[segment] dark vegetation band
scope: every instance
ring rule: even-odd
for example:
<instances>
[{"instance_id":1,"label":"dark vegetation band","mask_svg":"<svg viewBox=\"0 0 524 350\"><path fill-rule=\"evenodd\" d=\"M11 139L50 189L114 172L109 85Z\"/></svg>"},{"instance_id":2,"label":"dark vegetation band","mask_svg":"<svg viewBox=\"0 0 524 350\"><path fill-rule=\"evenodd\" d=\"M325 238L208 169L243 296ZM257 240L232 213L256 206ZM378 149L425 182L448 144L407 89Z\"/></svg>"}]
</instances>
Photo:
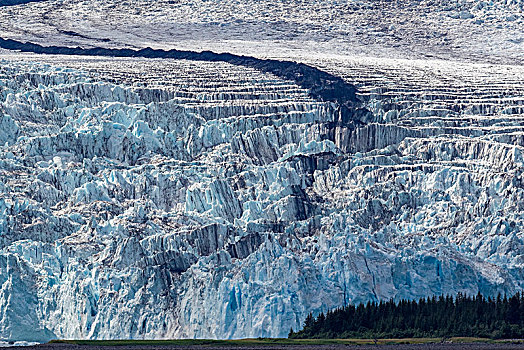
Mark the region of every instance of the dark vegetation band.
<instances>
[{"instance_id":1,"label":"dark vegetation band","mask_svg":"<svg viewBox=\"0 0 524 350\"><path fill-rule=\"evenodd\" d=\"M356 306L350 305L321 314L315 317L311 314L306 318L303 329L297 332L290 330L289 337L297 339L310 338L400 338L423 337L477 337L498 339L503 338L524 338L524 294L518 293L511 297L502 296L485 298L480 294L469 296L459 293L456 297L446 296L423 298L417 301L406 300L381 302L370 302Z\"/></svg>"}]
</instances>

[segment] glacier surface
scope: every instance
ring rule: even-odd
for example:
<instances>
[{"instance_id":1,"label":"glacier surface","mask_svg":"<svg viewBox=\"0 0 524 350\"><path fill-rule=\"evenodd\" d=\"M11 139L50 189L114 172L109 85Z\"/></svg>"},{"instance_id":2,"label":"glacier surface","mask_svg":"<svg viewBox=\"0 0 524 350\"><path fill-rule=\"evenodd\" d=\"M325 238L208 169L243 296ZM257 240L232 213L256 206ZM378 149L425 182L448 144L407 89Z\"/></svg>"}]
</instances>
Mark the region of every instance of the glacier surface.
<instances>
[{"instance_id":1,"label":"glacier surface","mask_svg":"<svg viewBox=\"0 0 524 350\"><path fill-rule=\"evenodd\" d=\"M391 58L444 59L513 64L524 64L524 0L404 0L400 1L378 0L197 0L178 1L174 0L46 0L18 6L0 7L0 37L48 45L119 48L142 48L147 47L169 49L175 48L198 51L209 50L262 57L291 57L337 55L345 56L352 55Z\"/></svg>"}]
</instances>

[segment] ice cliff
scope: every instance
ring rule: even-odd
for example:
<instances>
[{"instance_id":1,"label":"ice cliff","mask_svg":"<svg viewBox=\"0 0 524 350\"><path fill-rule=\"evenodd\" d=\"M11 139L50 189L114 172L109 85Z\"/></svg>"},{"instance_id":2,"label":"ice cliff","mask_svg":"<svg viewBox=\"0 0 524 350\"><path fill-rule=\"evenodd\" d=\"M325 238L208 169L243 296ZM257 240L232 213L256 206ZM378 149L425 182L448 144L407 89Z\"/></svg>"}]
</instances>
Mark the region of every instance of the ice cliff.
<instances>
[{"instance_id":1,"label":"ice cliff","mask_svg":"<svg viewBox=\"0 0 524 350\"><path fill-rule=\"evenodd\" d=\"M359 96L370 113L360 113L356 124L341 115L336 103L318 99L308 89L270 73L222 62L199 62L188 60L103 59L50 57L51 65L28 63L26 59L1 61L0 73L0 339L42 341L54 338L230 338L286 335L291 327L298 329L306 315L351 303L393 298L414 298L441 293L511 293L524 289L524 210L523 153L524 88L520 79L523 68L465 65L447 72L440 62L430 65L388 61L335 67L348 80L359 80Z\"/></svg>"}]
</instances>

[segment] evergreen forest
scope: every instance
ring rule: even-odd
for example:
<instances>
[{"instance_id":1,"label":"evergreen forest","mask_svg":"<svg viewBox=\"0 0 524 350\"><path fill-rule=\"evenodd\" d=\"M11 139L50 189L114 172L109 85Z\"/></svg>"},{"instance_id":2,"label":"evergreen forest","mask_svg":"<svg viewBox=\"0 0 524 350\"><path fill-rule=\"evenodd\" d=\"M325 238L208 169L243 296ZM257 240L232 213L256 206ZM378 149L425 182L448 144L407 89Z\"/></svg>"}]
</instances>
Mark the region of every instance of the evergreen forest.
<instances>
[{"instance_id":1,"label":"evergreen forest","mask_svg":"<svg viewBox=\"0 0 524 350\"><path fill-rule=\"evenodd\" d=\"M518 293L510 297L502 296L486 298L479 293L475 296L468 296L460 293L455 297L449 296L431 297L410 301L410 300L371 302L365 304L345 306L326 313L322 313L315 317L311 313L307 316L302 330L295 332L291 330L288 338L298 339L315 338L382 338L441 337L476 337L497 339L504 338L524 338L524 294Z\"/></svg>"}]
</instances>

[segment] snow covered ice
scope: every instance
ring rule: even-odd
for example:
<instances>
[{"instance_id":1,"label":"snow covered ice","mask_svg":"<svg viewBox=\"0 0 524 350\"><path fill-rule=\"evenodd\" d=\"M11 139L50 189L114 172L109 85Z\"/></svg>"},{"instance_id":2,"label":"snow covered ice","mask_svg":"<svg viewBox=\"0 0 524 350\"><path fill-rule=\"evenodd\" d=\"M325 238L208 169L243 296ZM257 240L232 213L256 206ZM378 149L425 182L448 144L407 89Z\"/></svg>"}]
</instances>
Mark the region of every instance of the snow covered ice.
<instances>
[{"instance_id":1,"label":"snow covered ice","mask_svg":"<svg viewBox=\"0 0 524 350\"><path fill-rule=\"evenodd\" d=\"M427 15L413 11L417 6L408 1L395 18L370 1L275 2L224 1L221 13L214 1L189 1L178 7L163 1L89 1L51 0L0 8L0 37L45 44L75 46L207 49L298 60L339 76L356 86L364 112L349 121L340 116L335 103L319 99L294 81L230 63L163 59L79 57L0 52L0 339L31 342L60 338L204 338L285 337L291 328L297 330L309 312L316 313L351 303L458 293L511 294L524 289L524 127L524 86L522 1L427 1ZM369 19L384 15L384 25L371 31ZM261 7L268 12L265 20L253 16ZM110 22L96 17L106 7ZM445 35L433 29L450 28ZM128 6L138 11L127 16Z\"/></svg>"}]
</instances>

